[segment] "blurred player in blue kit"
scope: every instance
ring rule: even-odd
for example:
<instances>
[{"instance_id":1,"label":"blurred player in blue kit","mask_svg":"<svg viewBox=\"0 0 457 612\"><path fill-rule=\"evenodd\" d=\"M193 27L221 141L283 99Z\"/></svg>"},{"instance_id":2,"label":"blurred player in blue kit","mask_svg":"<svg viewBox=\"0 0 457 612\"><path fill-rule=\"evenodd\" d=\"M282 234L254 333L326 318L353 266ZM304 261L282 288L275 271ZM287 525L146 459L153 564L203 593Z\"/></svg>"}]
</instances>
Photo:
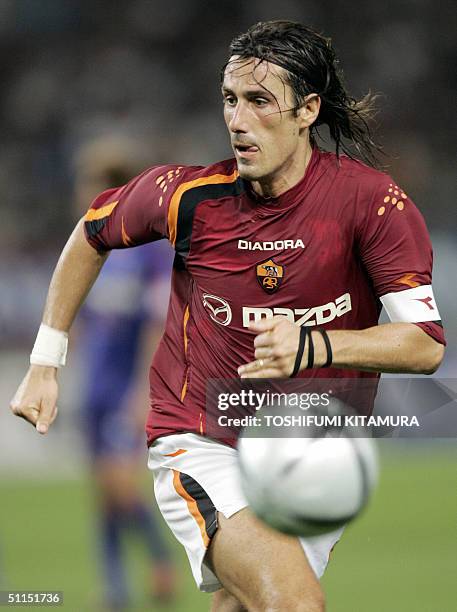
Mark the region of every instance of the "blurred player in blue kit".
<instances>
[{"instance_id":1,"label":"blurred player in blue kit","mask_svg":"<svg viewBox=\"0 0 457 612\"><path fill-rule=\"evenodd\" d=\"M100 551L106 590L105 601L109 609L122 609L129 601L127 582L123 560L122 535L127 528L135 530L144 542L150 559L151 595L161 601L171 600L175 590L174 569L160 526L149 510L150 502L143 498L139 481L140 468L144 447L144 424L149 401L148 371L150 359L162 331L168 300L172 258L172 251L164 241L112 254L93 288L81 313L78 345L84 374L84 386L82 394L82 417L91 459L99 516ZM101 191L112 185L123 184L147 165L141 144L126 136L100 137L83 145L77 153L75 191L78 216L87 209L88 203Z\"/></svg>"}]
</instances>

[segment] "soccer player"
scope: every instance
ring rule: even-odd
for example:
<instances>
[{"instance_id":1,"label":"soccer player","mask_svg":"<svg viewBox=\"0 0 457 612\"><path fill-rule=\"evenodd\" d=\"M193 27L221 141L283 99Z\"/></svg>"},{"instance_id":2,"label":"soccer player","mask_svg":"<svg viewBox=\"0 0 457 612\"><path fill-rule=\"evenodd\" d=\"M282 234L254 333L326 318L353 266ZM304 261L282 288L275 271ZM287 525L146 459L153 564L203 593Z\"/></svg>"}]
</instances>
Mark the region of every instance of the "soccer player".
<instances>
[{"instance_id":1,"label":"soccer player","mask_svg":"<svg viewBox=\"0 0 457 612\"><path fill-rule=\"evenodd\" d=\"M79 307L110 251L167 237L176 251L167 326L151 367L151 409L147 425L150 467L154 473L156 497L164 518L186 550L196 582L203 591L216 591L212 608L217 611L258 610L324 611L324 597L319 581L339 532L301 541L265 528L249 511L237 479L236 450L206 436L205 383L209 378L264 377L377 377L381 371L425 373L436 371L443 357L443 332L431 285L432 250L424 221L409 197L392 178L342 153L348 140L368 163L376 152L366 124L371 109L369 96L357 102L346 93L330 41L302 24L280 21L257 24L232 41L222 80L224 115L235 157L208 167L169 165L149 169L122 188L108 190L98 196L69 239L53 276L41 326L31 357L31 367L12 402L12 409L45 434L56 415L57 367L64 362L66 334ZM316 143L317 127L325 124L336 146L336 154L321 151ZM377 325L381 302L391 318L390 324Z\"/></svg>"},{"instance_id":2,"label":"soccer player","mask_svg":"<svg viewBox=\"0 0 457 612\"><path fill-rule=\"evenodd\" d=\"M150 563L150 594L162 601L170 600L174 593L175 571L161 531L140 489L138 462L144 443L144 422L148 404L147 372L153 350L162 331L168 298L172 259L172 251L166 241L131 249L124 253L116 252L110 257L96 282L81 314L78 339L79 354L83 369L82 410L84 430L89 449L99 515L98 526L105 587L104 599L109 609L122 609L128 604L129 594L123 560L122 537L129 526L137 530L146 548ZM144 168L146 155L140 142L131 136L113 134L92 139L79 148L76 158L75 196L78 219L87 208L87 204L100 192L113 185L122 185Z\"/></svg>"}]
</instances>

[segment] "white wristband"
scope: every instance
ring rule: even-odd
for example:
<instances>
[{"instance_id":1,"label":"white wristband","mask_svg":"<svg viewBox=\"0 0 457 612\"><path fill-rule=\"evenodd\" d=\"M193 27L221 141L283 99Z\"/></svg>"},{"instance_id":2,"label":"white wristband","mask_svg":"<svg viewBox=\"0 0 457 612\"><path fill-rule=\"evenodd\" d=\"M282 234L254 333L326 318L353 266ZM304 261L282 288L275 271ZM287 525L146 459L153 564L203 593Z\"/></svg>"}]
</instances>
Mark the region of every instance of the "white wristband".
<instances>
[{"instance_id":1,"label":"white wristband","mask_svg":"<svg viewBox=\"0 0 457 612\"><path fill-rule=\"evenodd\" d=\"M67 349L68 345L68 333L55 329L44 324L41 324L38 332L32 352L30 356L30 364L37 365L59 367L64 366L66 362Z\"/></svg>"}]
</instances>

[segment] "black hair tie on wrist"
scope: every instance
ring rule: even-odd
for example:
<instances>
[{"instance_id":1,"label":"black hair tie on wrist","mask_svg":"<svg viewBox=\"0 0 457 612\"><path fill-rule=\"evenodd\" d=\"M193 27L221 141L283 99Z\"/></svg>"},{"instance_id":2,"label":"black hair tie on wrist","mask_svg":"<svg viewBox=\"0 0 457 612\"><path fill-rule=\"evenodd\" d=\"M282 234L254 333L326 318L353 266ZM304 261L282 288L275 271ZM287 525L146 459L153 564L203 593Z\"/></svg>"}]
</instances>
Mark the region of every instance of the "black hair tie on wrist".
<instances>
[{"instance_id":1,"label":"black hair tie on wrist","mask_svg":"<svg viewBox=\"0 0 457 612\"><path fill-rule=\"evenodd\" d=\"M314 364L314 344L312 336L312 331L313 330L309 329L308 334L309 341L308 346L308 358L307 369L309 369L313 368Z\"/></svg>"},{"instance_id":2,"label":"black hair tie on wrist","mask_svg":"<svg viewBox=\"0 0 457 612\"><path fill-rule=\"evenodd\" d=\"M290 377L295 377L299 372L302 359L307 336L309 336L309 328L304 326L300 327L300 332L298 348L296 356L293 370Z\"/></svg>"},{"instance_id":3,"label":"black hair tie on wrist","mask_svg":"<svg viewBox=\"0 0 457 612\"><path fill-rule=\"evenodd\" d=\"M322 367L324 368L328 367L332 364L333 356L331 345L327 332L323 329L319 329L316 331L319 331L324 341L326 347L327 355L327 359L325 363L324 363Z\"/></svg>"}]
</instances>

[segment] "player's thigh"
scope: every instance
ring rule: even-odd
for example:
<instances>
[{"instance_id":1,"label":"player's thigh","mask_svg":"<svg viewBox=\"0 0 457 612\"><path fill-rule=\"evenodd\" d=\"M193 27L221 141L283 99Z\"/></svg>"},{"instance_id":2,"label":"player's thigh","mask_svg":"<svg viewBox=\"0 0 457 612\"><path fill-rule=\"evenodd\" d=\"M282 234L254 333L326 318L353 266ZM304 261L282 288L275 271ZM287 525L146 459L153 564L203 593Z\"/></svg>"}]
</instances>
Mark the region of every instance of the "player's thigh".
<instances>
[{"instance_id":1,"label":"player's thigh","mask_svg":"<svg viewBox=\"0 0 457 612\"><path fill-rule=\"evenodd\" d=\"M249 509L245 508L227 520L219 512L219 526L208 551L208 560L219 580L226 590L250 611L275 610L293 610L297 612L321 612L325 609L323 593L320 584L308 562L298 539L280 533L267 527L256 518Z\"/></svg>"}]
</instances>

